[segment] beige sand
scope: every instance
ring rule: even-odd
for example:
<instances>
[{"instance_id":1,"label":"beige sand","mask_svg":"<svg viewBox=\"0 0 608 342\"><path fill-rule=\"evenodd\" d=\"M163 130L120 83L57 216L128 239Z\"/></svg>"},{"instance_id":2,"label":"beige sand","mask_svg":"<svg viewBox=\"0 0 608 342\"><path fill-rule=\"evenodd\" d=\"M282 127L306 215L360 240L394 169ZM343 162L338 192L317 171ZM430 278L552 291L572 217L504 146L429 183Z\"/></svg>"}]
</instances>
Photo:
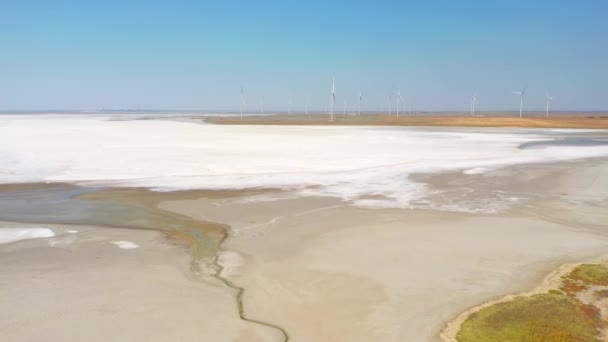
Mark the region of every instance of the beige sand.
<instances>
[{"instance_id":1,"label":"beige sand","mask_svg":"<svg viewBox=\"0 0 608 342\"><path fill-rule=\"evenodd\" d=\"M581 221L576 213L553 213L554 208L569 204L554 199L566 191L580 201L579 206L595 208L607 198L606 189L597 186L605 182L608 163L571 163L548 167L536 166L529 172L539 172L536 183L528 182L530 176L520 180L502 170L498 172L507 187L533 193L546 188L554 189L544 199L533 199L504 215L478 215L415 210L374 210L354 208L334 200L302 199L263 203L206 199L164 202L161 207L181 213L230 224L235 231L223 248L236 252L244 262L230 278L248 290L243 300L251 316L281 325L289 332L292 341L423 341L438 340L440 330L450 321L468 308L509 293L523 292L535 287L545 275L565 262L585 260L608 253L608 237L605 233L608 211L597 210L589 222ZM474 176L480 191L493 181L492 175ZM451 182L459 183L464 175L452 175ZM584 168L585 178L574 176ZM555 174L559 170L559 177L547 178L546 174Z\"/></svg>"},{"instance_id":2,"label":"beige sand","mask_svg":"<svg viewBox=\"0 0 608 342\"><path fill-rule=\"evenodd\" d=\"M152 231L95 227L56 225L43 225L53 229L58 235L52 238L22 241L12 244L0 245L0 330L3 341L194 341L269 341L278 340L276 332L239 320L233 294L221 284L212 280L195 278L189 269L189 257L182 248L169 244L161 233ZM141 246L137 249L123 250L109 242L127 240ZM20 224L2 222L0 227L31 226ZM79 230L75 235L66 230Z\"/></svg>"}]
</instances>

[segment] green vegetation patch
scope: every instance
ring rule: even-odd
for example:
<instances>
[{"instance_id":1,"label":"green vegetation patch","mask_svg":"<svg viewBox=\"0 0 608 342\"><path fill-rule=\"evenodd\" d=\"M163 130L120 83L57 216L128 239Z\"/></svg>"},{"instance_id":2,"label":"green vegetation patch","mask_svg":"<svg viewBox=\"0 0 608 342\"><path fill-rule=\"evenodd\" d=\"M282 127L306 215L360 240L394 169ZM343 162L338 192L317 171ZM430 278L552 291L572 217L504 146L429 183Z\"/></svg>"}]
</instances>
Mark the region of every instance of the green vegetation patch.
<instances>
[{"instance_id":1,"label":"green vegetation patch","mask_svg":"<svg viewBox=\"0 0 608 342\"><path fill-rule=\"evenodd\" d=\"M597 309L592 306L583 304L579 300L565 294L551 293L534 295L529 297L518 297L509 302L497 304L483 309L471 315L462 325L457 338L459 342L482 342L493 341L516 342L520 341L533 342L598 342L598 332L602 325Z\"/></svg>"},{"instance_id":2,"label":"green vegetation patch","mask_svg":"<svg viewBox=\"0 0 608 342\"><path fill-rule=\"evenodd\" d=\"M596 264L584 264L579 266L572 271L568 277L571 279L581 281L587 284L598 285L608 285L608 269L604 266Z\"/></svg>"}]
</instances>

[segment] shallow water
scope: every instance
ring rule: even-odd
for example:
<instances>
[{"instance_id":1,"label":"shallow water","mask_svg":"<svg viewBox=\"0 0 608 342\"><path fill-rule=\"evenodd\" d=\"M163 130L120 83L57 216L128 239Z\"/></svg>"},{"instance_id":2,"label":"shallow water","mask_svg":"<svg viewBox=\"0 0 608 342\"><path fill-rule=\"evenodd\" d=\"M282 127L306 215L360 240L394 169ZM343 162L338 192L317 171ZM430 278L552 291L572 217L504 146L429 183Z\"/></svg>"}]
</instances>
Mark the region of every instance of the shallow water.
<instances>
[{"instance_id":1,"label":"shallow water","mask_svg":"<svg viewBox=\"0 0 608 342\"><path fill-rule=\"evenodd\" d=\"M31 222L77 224L116 225L120 223L125 224L129 221L128 216L142 215L137 208L128 208L124 205L109 202L78 200L76 196L95 191L96 189L61 184L55 185L0 186L0 220L23 222Z\"/></svg>"},{"instance_id":2,"label":"shallow water","mask_svg":"<svg viewBox=\"0 0 608 342\"><path fill-rule=\"evenodd\" d=\"M26 185L0 185L0 221L6 221L30 223L63 224L157 230L169 233L177 232L189 242L193 258L198 259L215 255L220 242L223 237L223 230L217 225L195 220L162 210L156 207L154 201L138 201L136 197L125 200L113 199L111 194L106 197L102 194L105 189L81 187L64 184L28 184Z\"/></svg>"}]
</instances>

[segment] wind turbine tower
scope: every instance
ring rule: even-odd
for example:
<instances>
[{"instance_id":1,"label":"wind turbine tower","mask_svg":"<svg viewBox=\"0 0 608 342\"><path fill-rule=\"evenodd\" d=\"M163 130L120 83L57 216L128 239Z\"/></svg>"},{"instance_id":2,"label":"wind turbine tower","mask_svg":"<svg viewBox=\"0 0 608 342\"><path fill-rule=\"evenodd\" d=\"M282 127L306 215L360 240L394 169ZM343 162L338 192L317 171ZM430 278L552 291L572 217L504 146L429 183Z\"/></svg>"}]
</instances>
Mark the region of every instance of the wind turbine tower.
<instances>
[{"instance_id":1,"label":"wind turbine tower","mask_svg":"<svg viewBox=\"0 0 608 342\"><path fill-rule=\"evenodd\" d=\"M243 119L243 114L245 103L245 98L244 89L241 85L241 103L240 118Z\"/></svg>"},{"instance_id":2,"label":"wind turbine tower","mask_svg":"<svg viewBox=\"0 0 608 342\"><path fill-rule=\"evenodd\" d=\"M471 112L471 116L475 116L475 112L477 101L477 92L476 90L472 96L471 96L470 100Z\"/></svg>"},{"instance_id":3,"label":"wind turbine tower","mask_svg":"<svg viewBox=\"0 0 608 342\"><path fill-rule=\"evenodd\" d=\"M335 79L332 78L332 84L331 99L330 103L331 109L330 107L330 112L331 118L330 116L330 121L334 121L334 105L336 100L335 87Z\"/></svg>"},{"instance_id":4,"label":"wind turbine tower","mask_svg":"<svg viewBox=\"0 0 608 342\"><path fill-rule=\"evenodd\" d=\"M397 117L399 117L399 105L400 101L404 101L403 102L405 105L405 101L401 95L400 89L398 89L397 94Z\"/></svg>"},{"instance_id":5,"label":"wind turbine tower","mask_svg":"<svg viewBox=\"0 0 608 342\"><path fill-rule=\"evenodd\" d=\"M548 90L546 93L546 115L548 118L549 114L550 101L553 100L553 97L550 96Z\"/></svg>"},{"instance_id":6,"label":"wind turbine tower","mask_svg":"<svg viewBox=\"0 0 608 342\"><path fill-rule=\"evenodd\" d=\"M264 100L263 96L260 100L261 112L263 114L265 113Z\"/></svg>"},{"instance_id":7,"label":"wind turbine tower","mask_svg":"<svg viewBox=\"0 0 608 342\"><path fill-rule=\"evenodd\" d=\"M519 92L515 91L512 91L512 93L519 95L520 95L520 112L519 117L521 118L523 115L523 110L524 98L527 87L526 87L522 89L523 90Z\"/></svg>"},{"instance_id":8,"label":"wind turbine tower","mask_svg":"<svg viewBox=\"0 0 608 342\"><path fill-rule=\"evenodd\" d=\"M361 113L361 105L363 98L361 90L359 93L358 104L358 117Z\"/></svg>"}]
</instances>

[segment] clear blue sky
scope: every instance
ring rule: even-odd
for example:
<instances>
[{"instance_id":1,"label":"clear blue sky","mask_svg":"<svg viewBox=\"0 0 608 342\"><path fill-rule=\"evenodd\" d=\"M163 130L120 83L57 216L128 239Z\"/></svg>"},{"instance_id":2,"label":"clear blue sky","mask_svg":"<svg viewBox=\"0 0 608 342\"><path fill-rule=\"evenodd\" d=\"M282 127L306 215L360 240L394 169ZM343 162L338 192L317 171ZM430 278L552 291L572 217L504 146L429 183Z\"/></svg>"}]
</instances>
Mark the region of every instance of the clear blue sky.
<instances>
[{"instance_id":1,"label":"clear blue sky","mask_svg":"<svg viewBox=\"0 0 608 342\"><path fill-rule=\"evenodd\" d=\"M0 109L85 109L141 107L151 109L238 109L240 85L244 85L248 97L248 108L257 107L260 97L264 96L267 109L284 109L292 95L294 107L302 109L307 98L312 110L328 105L332 75L336 78L338 109L347 100L352 104L361 89L366 99L364 109L386 109L389 93L398 87L416 110L441 110L468 109L469 97L475 89L479 90L479 108L489 110L518 109L518 98L509 91L528 85L527 108L543 109L545 88L555 97L553 107L563 110L608 110L608 1L603 0L417 1L265 1L122 1L0 0Z\"/></svg>"}]
</instances>

